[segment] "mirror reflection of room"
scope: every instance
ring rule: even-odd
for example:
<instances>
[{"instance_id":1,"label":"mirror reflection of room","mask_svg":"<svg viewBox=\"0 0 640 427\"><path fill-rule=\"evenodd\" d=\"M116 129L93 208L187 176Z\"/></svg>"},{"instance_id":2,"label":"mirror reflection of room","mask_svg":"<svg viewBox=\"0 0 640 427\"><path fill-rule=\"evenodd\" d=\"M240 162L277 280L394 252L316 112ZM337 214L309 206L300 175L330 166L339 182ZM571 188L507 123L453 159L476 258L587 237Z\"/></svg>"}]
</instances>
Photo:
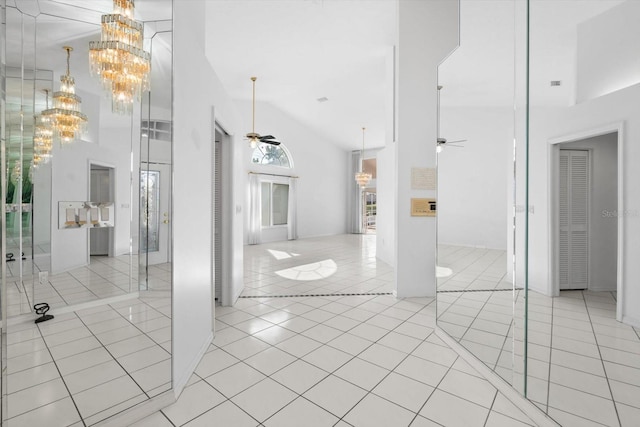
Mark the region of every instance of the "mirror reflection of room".
<instances>
[{"instance_id":1,"label":"mirror reflection of room","mask_svg":"<svg viewBox=\"0 0 640 427\"><path fill-rule=\"evenodd\" d=\"M17 1L6 4L7 51L6 160L8 180L4 180L7 228L6 297L6 357L7 409L2 416L7 425L27 425L46 410L58 423L92 425L159 396L165 396L171 388L171 288L170 217L171 121L172 1L142 3L134 10L132 2L103 2L87 5L52 2ZM113 63L109 37L118 37L126 20L128 49L118 51L118 59ZM136 77L129 81L119 80L117 63L135 62ZM155 221L155 243L149 246L149 228L140 231L140 225ZM138 184L159 169L165 172L147 187ZM158 205L160 209L149 222L140 212L149 213ZM54 316L50 319L33 324L42 311ZM104 20L104 14L121 18ZM154 201L141 205L139 200Z\"/></svg>"},{"instance_id":2,"label":"mirror reflection of room","mask_svg":"<svg viewBox=\"0 0 640 427\"><path fill-rule=\"evenodd\" d=\"M462 1L460 11L461 26L460 47L440 65L438 72L439 130L436 148L438 155L438 246L437 253L438 325L508 381L512 383L512 375L513 299L513 281L511 216L513 169L510 161L513 156L514 126L514 6L512 2L482 2ZM476 19L479 14L501 20L501 25L494 26L493 21ZM500 49L495 49L495 40L501 40Z\"/></svg>"},{"instance_id":3,"label":"mirror reflection of room","mask_svg":"<svg viewBox=\"0 0 640 427\"><path fill-rule=\"evenodd\" d=\"M438 326L562 426L594 423L613 426L635 425L638 413L640 347L635 287L626 279L633 269L627 241L636 222L636 198L622 190L630 177L625 161L636 138L633 130L638 117L635 103L640 75L637 65L637 26L633 24L640 15L640 5L633 1L592 2L588 1L556 2L530 1L528 29L525 12L516 2L483 2L483 11L474 9L473 2L461 1L461 47L439 67L440 100L438 260ZM492 265L486 243L491 236L502 236L506 258ZM494 18L502 16L500 27L482 28L484 21L476 18L486 12ZM483 63L472 62L479 57L491 58L491 69L481 73ZM483 141L482 149L474 152L474 138ZM467 139L459 144L448 144L452 139ZM466 245L451 245L457 239ZM502 121L497 112L502 107Z\"/></svg>"}]
</instances>

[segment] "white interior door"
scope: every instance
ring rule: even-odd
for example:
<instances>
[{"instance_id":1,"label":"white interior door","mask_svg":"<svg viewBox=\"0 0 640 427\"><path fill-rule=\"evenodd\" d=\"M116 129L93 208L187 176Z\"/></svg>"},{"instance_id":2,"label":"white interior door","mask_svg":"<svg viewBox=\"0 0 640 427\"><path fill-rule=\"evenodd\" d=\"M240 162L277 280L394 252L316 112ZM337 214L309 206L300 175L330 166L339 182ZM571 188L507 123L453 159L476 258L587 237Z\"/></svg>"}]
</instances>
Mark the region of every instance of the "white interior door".
<instances>
[{"instance_id":1,"label":"white interior door","mask_svg":"<svg viewBox=\"0 0 640 427\"><path fill-rule=\"evenodd\" d=\"M587 289L589 284L589 199L590 165L589 152L585 150L560 150L559 169L559 226L559 286L561 290L574 289Z\"/></svg>"},{"instance_id":2,"label":"white interior door","mask_svg":"<svg viewBox=\"0 0 640 427\"><path fill-rule=\"evenodd\" d=\"M143 210L141 244L141 252L147 252L149 265L153 265L170 262L171 258L171 221L170 212L171 166L166 164L144 164L141 173L141 189L142 201L141 206Z\"/></svg>"}]
</instances>

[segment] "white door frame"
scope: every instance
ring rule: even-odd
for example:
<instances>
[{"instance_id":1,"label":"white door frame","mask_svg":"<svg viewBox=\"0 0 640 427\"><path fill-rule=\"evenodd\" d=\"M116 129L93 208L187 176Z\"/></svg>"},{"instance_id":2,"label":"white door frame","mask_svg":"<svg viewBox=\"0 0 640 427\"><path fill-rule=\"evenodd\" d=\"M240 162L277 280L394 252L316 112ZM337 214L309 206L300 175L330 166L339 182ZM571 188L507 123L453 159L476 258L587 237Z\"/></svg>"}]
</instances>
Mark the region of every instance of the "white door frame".
<instances>
[{"instance_id":1,"label":"white door frame","mask_svg":"<svg viewBox=\"0 0 640 427\"><path fill-rule=\"evenodd\" d=\"M117 212L118 205L117 204L117 169L115 165L98 160L88 159L87 201L91 201L91 182L92 176L91 171L93 166L105 168L109 169L109 175L110 195L114 204L115 212ZM115 229L118 225L114 217L114 227L109 227L109 232L108 257L115 257ZM90 263L90 228L87 232L87 263Z\"/></svg>"},{"instance_id":2,"label":"white door frame","mask_svg":"<svg viewBox=\"0 0 640 427\"><path fill-rule=\"evenodd\" d=\"M552 296L559 296L559 272L557 258L559 251L559 242L557 230L559 222L559 194L557 190L559 185L559 155L561 144L617 132L617 210L619 214L617 218L617 304L616 317L618 321L622 321L623 316L622 309L624 276L623 278L624 256L624 199L624 151L623 147L624 135L624 121L614 123L553 138L548 140L548 156L549 172L548 189L549 205L548 216L549 230L548 228L550 246L549 255L549 285L548 294Z\"/></svg>"}]
</instances>

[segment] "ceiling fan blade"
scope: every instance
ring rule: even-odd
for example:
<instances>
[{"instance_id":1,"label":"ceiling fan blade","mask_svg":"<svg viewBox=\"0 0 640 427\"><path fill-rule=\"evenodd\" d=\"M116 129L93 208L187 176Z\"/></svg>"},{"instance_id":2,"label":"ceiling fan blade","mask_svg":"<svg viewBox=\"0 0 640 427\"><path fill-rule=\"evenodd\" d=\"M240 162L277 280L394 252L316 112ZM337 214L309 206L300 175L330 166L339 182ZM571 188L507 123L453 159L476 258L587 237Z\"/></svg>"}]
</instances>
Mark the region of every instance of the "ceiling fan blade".
<instances>
[{"instance_id":1,"label":"ceiling fan blade","mask_svg":"<svg viewBox=\"0 0 640 427\"><path fill-rule=\"evenodd\" d=\"M261 140L262 143L270 144L276 146L281 144L281 142L274 140Z\"/></svg>"},{"instance_id":2,"label":"ceiling fan blade","mask_svg":"<svg viewBox=\"0 0 640 427\"><path fill-rule=\"evenodd\" d=\"M266 143L274 145L279 145L282 143L278 141L277 141L273 135L266 135L264 136L260 136L259 138L260 142Z\"/></svg>"},{"instance_id":3,"label":"ceiling fan blade","mask_svg":"<svg viewBox=\"0 0 640 427\"><path fill-rule=\"evenodd\" d=\"M466 139L460 139L458 140L446 141L447 146L448 145L452 143L456 143L465 142L468 140Z\"/></svg>"}]
</instances>

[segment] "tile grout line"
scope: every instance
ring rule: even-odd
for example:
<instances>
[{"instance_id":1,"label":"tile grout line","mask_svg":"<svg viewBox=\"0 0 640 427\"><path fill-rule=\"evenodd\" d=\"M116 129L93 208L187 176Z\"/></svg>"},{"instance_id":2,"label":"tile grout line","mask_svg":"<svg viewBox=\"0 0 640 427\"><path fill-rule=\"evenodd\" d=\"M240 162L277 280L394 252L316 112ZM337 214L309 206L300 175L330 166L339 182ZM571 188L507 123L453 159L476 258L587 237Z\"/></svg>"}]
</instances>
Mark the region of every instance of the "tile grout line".
<instances>
[{"instance_id":1,"label":"tile grout line","mask_svg":"<svg viewBox=\"0 0 640 427\"><path fill-rule=\"evenodd\" d=\"M611 396L611 400L613 404L615 412L619 425L622 426L622 422L621 421L617 403L614 397L607 371L604 359L603 359L598 340L598 338L592 323L588 305L583 290L581 293L587 314L592 330L600 358L600 359L607 383L608 388Z\"/></svg>"},{"instance_id":2,"label":"tile grout line","mask_svg":"<svg viewBox=\"0 0 640 427\"><path fill-rule=\"evenodd\" d=\"M553 347L554 343L553 336L554 328L555 306L555 299L552 298L551 303L551 322L550 326L549 349L549 364L547 372L547 379L548 377L547 386L547 391L545 407L546 407L545 413L549 413L549 405L551 390L551 371L553 363L552 359L553 355Z\"/></svg>"}]
</instances>

